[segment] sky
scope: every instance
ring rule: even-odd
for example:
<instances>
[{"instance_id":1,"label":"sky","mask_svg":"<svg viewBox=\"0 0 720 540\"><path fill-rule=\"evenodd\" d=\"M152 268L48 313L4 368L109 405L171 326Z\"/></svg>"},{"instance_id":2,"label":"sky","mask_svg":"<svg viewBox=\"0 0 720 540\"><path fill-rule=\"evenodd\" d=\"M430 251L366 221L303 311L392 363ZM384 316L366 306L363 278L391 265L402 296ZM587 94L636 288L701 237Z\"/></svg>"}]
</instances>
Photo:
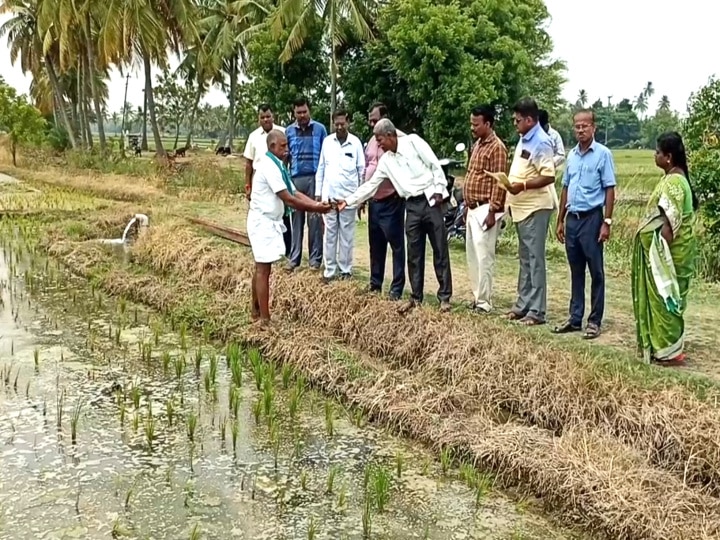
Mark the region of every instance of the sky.
<instances>
[{"instance_id":1,"label":"sky","mask_svg":"<svg viewBox=\"0 0 720 540\"><path fill-rule=\"evenodd\" d=\"M656 91L650 109L654 110L657 100L664 94L669 97L672 108L684 113L689 95L706 84L710 76L720 72L720 65L715 64L717 45L716 15L708 0L685 0L680 3L669 0L586 0L580 4L575 0L544 0L552 17L547 29L554 42L554 57L566 61L567 69L563 96L571 102L576 101L580 89L586 89L591 103L600 97L605 103L610 95L614 103L623 98L634 99L650 80ZM7 43L3 41L0 45L0 74L22 93L28 92L30 81L17 66L11 65ZM126 79L116 71L111 74L108 107L110 111L122 110ZM128 102L138 105L142 103L143 80L140 71L132 72L128 84ZM214 105L227 104L227 99L219 89L212 89L203 101ZM178 64L173 58L173 67Z\"/></svg>"}]
</instances>

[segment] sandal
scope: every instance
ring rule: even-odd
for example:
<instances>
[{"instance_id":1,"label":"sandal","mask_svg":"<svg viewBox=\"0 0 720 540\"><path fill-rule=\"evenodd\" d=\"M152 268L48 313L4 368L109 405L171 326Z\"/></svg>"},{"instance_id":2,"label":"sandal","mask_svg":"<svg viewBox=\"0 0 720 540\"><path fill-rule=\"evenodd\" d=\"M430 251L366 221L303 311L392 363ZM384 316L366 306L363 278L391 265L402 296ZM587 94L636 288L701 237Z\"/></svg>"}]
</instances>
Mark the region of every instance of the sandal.
<instances>
[{"instance_id":1,"label":"sandal","mask_svg":"<svg viewBox=\"0 0 720 540\"><path fill-rule=\"evenodd\" d=\"M585 331L583 335L583 339L589 340L594 339L600 336L601 332L601 328L597 325L593 323L589 323L587 326Z\"/></svg>"},{"instance_id":2,"label":"sandal","mask_svg":"<svg viewBox=\"0 0 720 540\"><path fill-rule=\"evenodd\" d=\"M527 316L518 321L519 324L526 326L531 326L544 325L546 321L543 321Z\"/></svg>"},{"instance_id":3,"label":"sandal","mask_svg":"<svg viewBox=\"0 0 720 540\"><path fill-rule=\"evenodd\" d=\"M683 352L677 356L671 359L661 360L654 358L653 359L654 362L661 366L681 366L685 364L687 357Z\"/></svg>"},{"instance_id":4,"label":"sandal","mask_svg":"<svg viewBox=\"0 0 720 540\"><path fill-rule=\"evenodd\" d=\"M525 316L517 313L513 311L509 311L505 316L506 319L512 321L518 321L522 320Z\"/></svg>"},{"instance_id":5,"label":"sandal","mask_svg":"<svg viewBox=\"0 0 720 540\"><path fill-rule=\"evenodd\" d=\"M552 331L555 334L564 334L581 331L583 329L579 326L574 325L568 320L561 325L554 327Z\"/></svg>"}]
</instances>

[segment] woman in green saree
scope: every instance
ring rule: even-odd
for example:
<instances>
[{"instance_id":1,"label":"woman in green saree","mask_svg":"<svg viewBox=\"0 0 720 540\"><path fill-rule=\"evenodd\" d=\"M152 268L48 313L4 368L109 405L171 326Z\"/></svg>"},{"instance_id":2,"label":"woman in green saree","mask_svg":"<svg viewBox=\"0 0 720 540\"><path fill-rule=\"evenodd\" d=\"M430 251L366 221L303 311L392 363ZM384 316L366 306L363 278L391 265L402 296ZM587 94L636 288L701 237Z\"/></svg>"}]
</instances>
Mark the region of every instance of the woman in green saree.
<instances>
[{"instance_id":1,"label":"woman in green saree","mask_svg":"<svg viewBox=\"0 0 720 540\"><path fill-rule=\"evenodd\" d=\"M683 351L685 334L684 316L690 282L695 270L695 259L696 247L693 229L698 202L690 186L685 148L681 136L675 132L662 134L658 139L654 161L665 173L651 195L644 217L634 239L632 270L632 290L638 349L647 362L674 363L682 362L686 359Z\"/></svg>"}]
</instances>

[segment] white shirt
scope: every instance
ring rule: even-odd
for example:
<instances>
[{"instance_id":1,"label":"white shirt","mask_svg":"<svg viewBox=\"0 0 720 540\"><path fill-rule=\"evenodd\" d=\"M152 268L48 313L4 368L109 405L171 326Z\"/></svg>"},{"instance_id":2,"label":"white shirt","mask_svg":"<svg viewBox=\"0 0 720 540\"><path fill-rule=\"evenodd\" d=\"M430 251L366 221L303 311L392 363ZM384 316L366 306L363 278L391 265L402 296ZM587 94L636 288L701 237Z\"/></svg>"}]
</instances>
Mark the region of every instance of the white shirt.
<instances>
[{"instance_id":1,"label":"white shirt","mask_svg":"<svg viewBox=\"0 0 720 540\"><path fill-rule=\"evenodd\" d=\"M415 134L410 134L403 137L398 137L397 148L395 152L390 151L386 152L380 157L375 173L352 194L346 200L347 206L352 207L362 203L372 197L385 179L390 180L399 196L405 199L425 194L429 201L434 194L439 193L445 198L449 196L447 190L447 182L438 159L427 142Z\"/></svg>"},{"instance_id":2,"label":"white shirt","mask_svg":"<svg viewBox=\"0 0 720 540\"><path fill-rule=\"evenodd\" d=\"M268 149L266 141L268 132L265 132L262 127L259 127L249 134L243 155L247 159L253 161L253 169L256 170L258 161L264 156ZM281 126L273 124L272 130L278 130L283 132L286 130Z\"/></svg>"},{"instance_id":3,"label":"white shirt","mask_svg":"<svg viewBox=\"0 0 720 540\"><path fill-rule=\"evenodd\" d=\"M256 212L274 221L282 221L284 213L284 204L277 194L287 188L283 179L281 171L273 161L269 159L264 159L259 161L253 178L250 203L249 208L250 212Z\"/></svg>"},{"instance_id":4,"label":"white shirt","mask_svg":"<svg viewBox=\"0 0 720 540\"><path fill-rule=\"evenodd\" d=\"M357 189L363 178L365 163L364 149L359 138L349 132L344 142L338 140L337 135L333 133L325 138L322 145L318 168L315 178L315 194L326 202L332 199L337 200L344 200Z\"/></svg>"},{"instance_id":5,"label":"white shirt","mask_svg":"<svg viewBox=\"0 0 720 540\"><path fill-rule=\"evenodd\" d=\"M564 144L560 135L558 131L551 127L550 126L547 133L550 138L552 143L554 155L554 164L556 168L557 168L565 162L565 151Z\"/></svg>"}]
</instances>

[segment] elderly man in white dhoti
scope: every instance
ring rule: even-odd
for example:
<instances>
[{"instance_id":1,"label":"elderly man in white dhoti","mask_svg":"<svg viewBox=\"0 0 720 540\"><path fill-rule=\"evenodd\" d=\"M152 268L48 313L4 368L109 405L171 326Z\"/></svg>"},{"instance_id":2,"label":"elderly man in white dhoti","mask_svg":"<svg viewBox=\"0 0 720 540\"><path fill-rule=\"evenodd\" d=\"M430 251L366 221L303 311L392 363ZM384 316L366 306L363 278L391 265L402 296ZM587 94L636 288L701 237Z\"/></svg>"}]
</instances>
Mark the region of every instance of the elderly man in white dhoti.
<instances>
[{"instance_id":1,"label":"elderly man in white dhoti","mask_svg":"<svg viewBox=\"0 0 720 540\"><path fill-rule=\"evenodd\" d=\"M253 319L268 323L270 319L269 302L269 281L272 263L279 261L285 254L283 216L292 212L296 209L308 212L327 213L332 208L329 203L316 202L295 189L288 170L283 163L288 153L288 143L284 133L274 129L268 133L266 141L268 150L266 154L267 158L259 161L253 178L247 222L247 231L255 262L255 268L252 283L252 297L251 314Z\"/></svg>"}]
</instances>

